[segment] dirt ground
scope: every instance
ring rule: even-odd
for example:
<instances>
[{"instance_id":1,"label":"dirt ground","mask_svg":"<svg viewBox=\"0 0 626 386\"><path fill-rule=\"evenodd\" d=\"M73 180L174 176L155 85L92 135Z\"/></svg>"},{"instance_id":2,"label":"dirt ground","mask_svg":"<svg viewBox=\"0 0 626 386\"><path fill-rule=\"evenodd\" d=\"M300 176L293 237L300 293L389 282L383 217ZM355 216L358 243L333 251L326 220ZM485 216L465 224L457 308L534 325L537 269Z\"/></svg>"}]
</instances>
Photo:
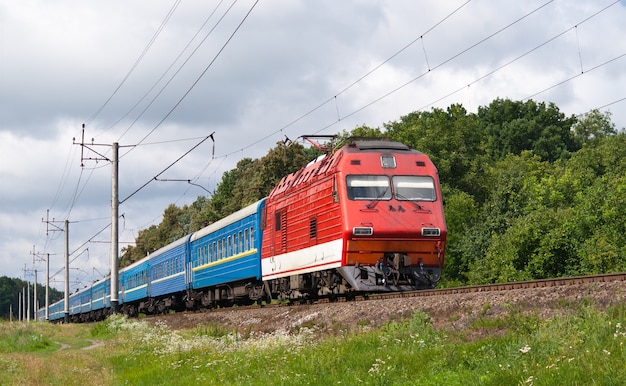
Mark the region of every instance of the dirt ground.
<instances>
[{"instance_id":1,"label":"dirt ground","mask_svg":"<svg viewBox=\"0 0 626 386\"><path fill-rule=\"evenodd\" d=\"M267 333L279 330L289 333L295 332L304 327L313 329L320 334L335 334L365 327L379 327L390 321L397 321L409 318L418 310L428 314L435 328L461 331L478 318L495 318L519 311L533 313L544 318L549 318L559 313L571 312L582 304L593 304L601 309L624 302L626 298L626 282L605 282L607 283L581 284L550 288L538 288L527 290L502 291L410 298L329 303L297 306L237 308L191 313L182 313L146 318L151 323L162 322L174 329L184 329L208 324L230 331L236 330L243 334L255 333Z\"/></svg>"}]
</instances>

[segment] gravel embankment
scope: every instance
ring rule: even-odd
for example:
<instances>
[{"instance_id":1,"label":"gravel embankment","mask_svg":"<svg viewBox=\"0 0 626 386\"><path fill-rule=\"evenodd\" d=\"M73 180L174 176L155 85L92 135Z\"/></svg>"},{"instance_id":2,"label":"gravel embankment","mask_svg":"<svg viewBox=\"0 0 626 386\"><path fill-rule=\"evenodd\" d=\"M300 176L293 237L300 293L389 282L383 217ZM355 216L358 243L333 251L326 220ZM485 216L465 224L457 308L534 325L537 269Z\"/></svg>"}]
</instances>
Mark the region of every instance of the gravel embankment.
<instances>
[{"instance_id":1,"label":"gravel embankment","mask_svg":"<svg viewBox=\"0 0 626 386\"><path fill-rule=\"evenodd\" d=\"M463 330L473 321L482 317L492 318L507 315L514 311L534 313L544 318L549 318L559 313L571 312L583 304L592 304L601 309L624 302L626 298L626 282L605 282L607 283L581 284L560 287L447 295L441 296L329 303L300 306L237 308L223 310L193 313L182 313L163 316L146 318L146 321L154 323L160 320L174 329L190 328L203 324L214 324L226 330L236 330L243 334L252 332L267 333L281 330L288 333L304 327L313 328L321 334L333 334L366 326L377 327L389 322L409 318L419 309L429 315L436 329Z\"/></svg>"}]
</instances>

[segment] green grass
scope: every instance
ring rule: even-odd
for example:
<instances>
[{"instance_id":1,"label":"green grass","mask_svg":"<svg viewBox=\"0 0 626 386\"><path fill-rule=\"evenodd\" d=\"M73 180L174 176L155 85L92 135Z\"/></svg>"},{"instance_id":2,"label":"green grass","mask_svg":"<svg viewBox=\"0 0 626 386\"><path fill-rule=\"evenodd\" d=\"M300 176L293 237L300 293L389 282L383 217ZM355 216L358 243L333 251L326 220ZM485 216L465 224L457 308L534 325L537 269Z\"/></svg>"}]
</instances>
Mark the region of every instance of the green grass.
<instances>
[{"instance_id":1,"label":"green grass","mask_svg":"<svg viewBox=\"0 0 626 386\"><path fill-rule=\"evenodd\" d=\"M130 320L117 316L93 325L64 325L9 323L0 323L0 385L30 384L58 385L77 384L150 385L157 384L180 385L196 384L243 385L416 385L615 385L626 384L626 305L601 312L589 304L582 303L570 312L546 321L534 314L511 308L507 315L491 319L484 311L473 324L463 331L438 331L432 328L428 315L419 311L408 320L391 322L381 328L364 328L359 332L345 333L319 339L314 336L316 325L306 326L289 335L278 332L269 334L249 332L243 336L214 325L203 325L189 330L173 331L164 325L153 326L139 320ZM81 350L88 338L102 340L106 345L90 350ZM70 347L59 350L61 341Z\"/></svg>"}]
</instances>

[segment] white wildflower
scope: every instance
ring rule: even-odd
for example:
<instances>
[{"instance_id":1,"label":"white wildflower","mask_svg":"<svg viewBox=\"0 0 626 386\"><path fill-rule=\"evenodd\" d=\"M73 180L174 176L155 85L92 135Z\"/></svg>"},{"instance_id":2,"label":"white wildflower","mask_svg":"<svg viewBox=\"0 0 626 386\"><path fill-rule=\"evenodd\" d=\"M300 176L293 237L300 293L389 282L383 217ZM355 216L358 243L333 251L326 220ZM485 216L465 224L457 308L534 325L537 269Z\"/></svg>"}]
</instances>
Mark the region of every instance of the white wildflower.
<instances>
[{"instance_id":1,"label":"white wildflower","mask_svg":"<svg viewBox=\"0 0 626 386\"><path fill-rule=\"evenodd\" d=\"M528 345L526 345L518 350L521 351L519 352L525 353L529 352L531 349L532 348Z\"/></svg>"},{"instance_id":2,"label":"white wildflower","mask_svg":"<svg viewBox=\"0 0 626 386\"><path fill-rule=\"evenodd\" d=\"M381 359L377 358L376 361L371 367L368 371L368 373L372 375L377 373L381 371L380 370L381 366L385 364L385 363L386 362Z\"/></svg>"}]
</instances>

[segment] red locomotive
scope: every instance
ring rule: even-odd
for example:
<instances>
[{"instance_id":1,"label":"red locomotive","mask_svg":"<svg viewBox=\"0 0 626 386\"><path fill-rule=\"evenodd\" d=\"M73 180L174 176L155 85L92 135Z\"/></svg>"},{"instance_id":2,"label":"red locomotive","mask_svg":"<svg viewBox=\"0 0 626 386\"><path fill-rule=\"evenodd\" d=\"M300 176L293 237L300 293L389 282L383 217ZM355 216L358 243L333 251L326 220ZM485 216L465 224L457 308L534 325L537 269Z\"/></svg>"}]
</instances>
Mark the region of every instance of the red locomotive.
<instances>
[{"instance_id":1,"label":"red locomotive","mask_svg":"<svg viewBox=\"0 0 626 386\"><path fill-rule=\"evenodd\" d=\"M436 167L426 155L403 144L384 140L354 140L340 149L319 157L300 170L283 178L267 198L261 256L262 275L266 289L274 298L297 299L375 292L400 291L433 288L440 278L444 262L445 243L447 234L440 187Z\"/></svg>"}]
</instances>

